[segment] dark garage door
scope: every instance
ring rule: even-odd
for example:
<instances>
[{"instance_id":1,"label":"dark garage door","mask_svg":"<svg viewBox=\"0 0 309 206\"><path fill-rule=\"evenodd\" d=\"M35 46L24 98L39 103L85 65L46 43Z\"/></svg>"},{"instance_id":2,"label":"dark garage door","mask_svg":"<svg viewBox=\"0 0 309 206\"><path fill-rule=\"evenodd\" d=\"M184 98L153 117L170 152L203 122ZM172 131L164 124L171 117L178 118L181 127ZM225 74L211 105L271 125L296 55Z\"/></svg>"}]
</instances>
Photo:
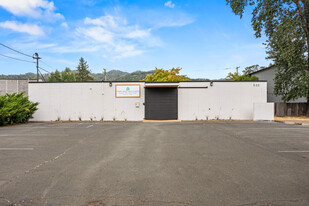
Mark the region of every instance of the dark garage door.
<instances>
[{"instance_id":1,"label":"dark garage door","mask_svg":"<svg viewBox=\"0 0 309 206\"><path fill-rule=\"evenodd\" d=\"M149 87L145 89L145 119L148 120L174 120L178 119L178 92L177 88L172 87L156 88L149 88Z\"/></svg>"}]
</instances>

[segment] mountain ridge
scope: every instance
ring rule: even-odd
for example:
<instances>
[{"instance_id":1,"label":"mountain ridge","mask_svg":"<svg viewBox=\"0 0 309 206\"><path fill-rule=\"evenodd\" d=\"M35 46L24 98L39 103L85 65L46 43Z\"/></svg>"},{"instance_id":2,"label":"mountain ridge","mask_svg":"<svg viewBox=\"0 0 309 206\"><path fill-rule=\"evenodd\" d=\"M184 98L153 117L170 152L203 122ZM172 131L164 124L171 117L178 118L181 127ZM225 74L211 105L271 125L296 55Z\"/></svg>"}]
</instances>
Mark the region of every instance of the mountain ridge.
<instances>
[{"instance_id":1,"label":"mountain ridge","mask_svg":"<svg viewBox=\"0 0 309 206\"><path fill-rule=\"evenodd\" d=\"M139 70L129 73L131 72L126 72L119 70L111 70L106 73L107 78L106 81L140 81L146 77L149 74L153 73L153 71L143 71ZM0 79L36 79L37 77L35 73L29 72L28 73L22 74L12 74L8 75L0 74ZM91 73L91 75L94 79L94 81L103 81L104 79L104 74L102 73ZM192 81L199 81L208 80L210 79L199 78L197 79L189 79ZM47 81L49 75L45 74L44 73L44 77Z\"/></svg>"}]
</instances>

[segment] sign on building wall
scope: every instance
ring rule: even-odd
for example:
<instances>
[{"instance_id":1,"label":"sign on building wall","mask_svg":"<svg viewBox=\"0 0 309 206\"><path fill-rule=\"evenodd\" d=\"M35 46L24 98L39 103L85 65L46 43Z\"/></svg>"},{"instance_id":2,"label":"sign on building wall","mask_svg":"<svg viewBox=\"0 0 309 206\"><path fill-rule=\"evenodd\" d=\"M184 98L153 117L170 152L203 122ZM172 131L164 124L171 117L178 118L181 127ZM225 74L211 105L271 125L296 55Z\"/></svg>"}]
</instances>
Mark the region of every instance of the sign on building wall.
<instances>
[{"instance_id":1,"label":"sign on building wall","mask_svg":"<svg viewBox=\"0 0 309 206\"><path fill-rule=\"evenodd\" d=\"M115 94L116 98L140 98L141 94L141 88L140 84L116 84L115 87Z\"/></svg>"}]
</instances>

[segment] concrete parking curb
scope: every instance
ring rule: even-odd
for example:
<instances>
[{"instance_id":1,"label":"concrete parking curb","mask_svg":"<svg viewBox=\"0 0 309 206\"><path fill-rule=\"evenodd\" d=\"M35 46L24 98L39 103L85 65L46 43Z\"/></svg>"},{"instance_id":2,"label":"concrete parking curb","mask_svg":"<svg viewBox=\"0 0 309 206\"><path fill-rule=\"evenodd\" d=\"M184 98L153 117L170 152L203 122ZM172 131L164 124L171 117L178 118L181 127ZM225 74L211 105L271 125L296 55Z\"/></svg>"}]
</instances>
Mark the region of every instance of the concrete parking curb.
<instances>
[{"instance_id":1,"label":"concrete parking curb","mask_svg":"<svg viewBox=\"0 0 309 206\"><path fill-rule=\"evenodd\" d=\"M281 121L275 120L275 122L282 123L289 125L300 125L309 127L309 123L301 123L289 121Z\"/></svg>"},{"instance_id":2,"label":"concrete parking curb","mask_svg":"<svg viewBox=\"0 0 309 206\"><path fill-rule=\"evenodd\" d=\"M296 123L297 122L284 121L283 123L291 125L295 125Z\"/></svg>"}]
</instances>

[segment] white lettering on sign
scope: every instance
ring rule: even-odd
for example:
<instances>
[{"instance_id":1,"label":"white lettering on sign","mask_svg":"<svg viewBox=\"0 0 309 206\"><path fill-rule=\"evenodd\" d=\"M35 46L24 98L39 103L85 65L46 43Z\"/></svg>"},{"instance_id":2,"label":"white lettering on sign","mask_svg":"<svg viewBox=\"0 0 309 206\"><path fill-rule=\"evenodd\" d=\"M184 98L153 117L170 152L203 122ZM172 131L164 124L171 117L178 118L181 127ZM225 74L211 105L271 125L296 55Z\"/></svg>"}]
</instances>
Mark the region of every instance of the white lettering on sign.
<instances>
[{"instance_id":1,"label":"white lettering on sign","mask_svg":"<svg viewBox=\"0 0 309 206\"><path fill-rule=\"evenodd\" d=\"M141 86L139 84L135 85L119 85L121 84L115 86L116 93L115 91L116 98L140 98Z\"/></svg>"}]
</instances>

